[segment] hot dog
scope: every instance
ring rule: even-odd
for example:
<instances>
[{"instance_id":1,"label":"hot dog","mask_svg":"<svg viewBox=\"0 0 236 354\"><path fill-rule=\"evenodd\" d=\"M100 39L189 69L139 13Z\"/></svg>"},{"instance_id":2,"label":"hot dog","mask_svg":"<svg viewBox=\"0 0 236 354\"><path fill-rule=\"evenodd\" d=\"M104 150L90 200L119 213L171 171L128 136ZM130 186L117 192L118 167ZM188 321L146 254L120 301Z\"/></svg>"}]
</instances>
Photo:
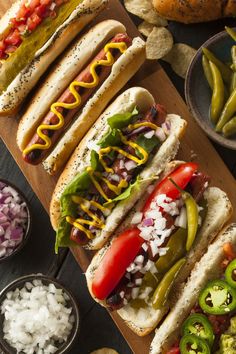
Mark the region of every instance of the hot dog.
<instances>
[{"instance_id":1,"label":"hot dog","mask_svg":"<svg viewBox=\"0 0 236 354\"><path fill-rule=\"evenodd\" d=\"M7 13L1 18L0 25L0 115L5 115L14 113L17 109L25 97L34 86L49 66L86 24L92 20L107 4L108 0L17 0Z\"/></svg>"},{"instance_id":2,"label":"hot dog","mask_svg":"<svg viewBox=\"0 0 236 354\"><path fill-rule=\"evenodd\" d=\"M136 333L141 336L148 334L156 327L170 309L170 297L173 292L182 287L195 263L201 256L229 218L231 214L231 204L224 192L217 188L209 187L210 178L200 170L196 163L182 163L172 162L167 168L162 179L154 183L151 194L147 197L147 192L133 209L117 231L109 244L104 246L94 257L86 273L86 277L89 290L95 300L112 310L118 310L119 314Z\"/></svg>"},{"instance_id":3,"label":"hot dog","mask_svg":"<svg viewBox=\"0 0 236 354\"><path fill-rule=\"evenodd\" d=\"M61 167L85 133L98 116L94 111L100 113L110 99L138 68L144 59L144 42L138 38L133 41L125 32L125 28L118 21L108 20L97 25L78 41L75 48L74 45L62 60L61 67L65 67L65 76L67 64L74 65L74 77L63 78L60 95L55 98L47 95L44 106L42 105L41 98L48 86L53 87L54 80L50 76L43 85L42 90L37 93L32 103L27 110L20 123L17 138L18 144L23 153L23 157L26 162L33 164L38 164L52 152L48 162L46 159L45 165L48 171L53 174ZM82 50L86 52L84 61L77 56ZM61 151L53 152L53 150L61 136L62 139L57 148ZM126 76L121 79L119 73L124 70ZM96 48L91 47L91 41L95 42ZM91 103L91 99L95 99L95 103ZM132 69L127 67L132 64ZM40 104L40 111L37 110ZM86 118L86 125L83 123ZM75 68L77 65L77 73Z\"/></svg>"},{"instance_id":4,"label":"hot dog","mask_svg":"<svg viewBox=\"0 0 236 354\"><path fill-rule=\"evenodd\" d=\"M150 177L154 172L158 175L163 169L168 161L175 155L178 149L180 139L185 129L186 123L178 115L167 115L163 106L155 103L153 98L147 90L140 88L131 88L118 97L101 116L76 148L60 178L53 194L50 209L50 216L52 224L57 233L56 247L72 245L80 245L90 249L100 249L113 232L127 212L151 182ZM145 180L143 184L140 189L140 180Z\"/></svg>"},{"instance_id":5,"label":"hot dog","mask_svg":"<svg viewBox=\"0 0 236 354\"><path fill-rule=\"evenodd\" d=\"M201 351L205 353L221 353L223 354L235 352L235 333L230 331L234 328L236 309L235 275L236 263L236 224L230 224L217 238L209 247L206 253L195 266L177 301L175 301L171 311L166 319L157 331L151 345L150 354L174 354L187 353L188 348L193 347L195 351Z\"/></svg>"}]
</instances>

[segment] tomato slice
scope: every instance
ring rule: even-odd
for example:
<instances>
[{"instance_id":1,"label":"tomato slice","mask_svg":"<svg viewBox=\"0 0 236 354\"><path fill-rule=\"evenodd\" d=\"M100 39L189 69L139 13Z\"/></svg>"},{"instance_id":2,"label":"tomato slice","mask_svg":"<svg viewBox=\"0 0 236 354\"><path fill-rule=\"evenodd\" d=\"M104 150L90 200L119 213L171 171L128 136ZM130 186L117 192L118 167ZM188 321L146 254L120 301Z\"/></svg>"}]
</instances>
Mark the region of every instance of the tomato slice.
<instances>
[{"instance_id":1,"label":"tomato slice","mask_svg":"<svg viewBox=\"0 0 236 354\"><path fill-rule=\"evenodd\" d=\"M46 5L39 5L35 10L35 12L38 16L42 18L45 17L46 13L47 13L47 9Z\"/></svg>"},{"instance_id":2,"label":"tomato slice","mask_svg":"<svg viewBox=\"0 0 236 354\"><path fill-rule=\"evenodd\" d=\"M16 19L17 21L21 21L23 19L27 18L30 13L31 12L29 8L24 5L26 4L22 4L18 12L17 11Z\"/></svg>"},{"instance_id":3,"label":"tomato slice","mask_svg":"<svg viewBox=\"0 0 236 354\"><path fill-rule=\"evenodd\" d=\"M5 40L5 44L12 46L18 46L22 41L21 36L20 38L20 34L18 30L19 29L14 29L16 30L11 31L8 35Z\"/></svg>"},{"instance_id":4,"label":"tomato slice","mask_svg":"<svg viewBox=\"0 0 236 354\"><path fill-rule=\"evenodd\" d=\"M52 0L40 0L40 2L42 5L46 5L46 6L51 4L52 2Z\"/></svg>"},{"instance_id":5,"label":"tomato slice","mask_svg":"<svg viewBox=\"0 0 236 354\"><path fill-rule=\"evenodd\" d=\"M143 243L144 243L144 239L139 236L140 230L135 228L124 232L118 237L113 241L110 247L106 252L100 264L95 272L94 277L92 284L92 292L98 299L103 300L107 298L115 288L125 273L127 268L133 261L139 252Z\"/></svg>"},{"instance_id":6,"label":"tomato slice","mask_svg":"<svg viewBox=\"0 0 236 354\"><path fill-rule=\"evenodd\" d=\"M193 175L197 170L199 166L195 163L185 163L179 167L172 172L158 184L147 200L144 206L143 211L144 212L148 211L152 202L155 197L161 194L165 194L168 197L174 200L178 198L180 195L180 193L174 185L169 179L170 177L181 189L185 189L187 185L190 181Z\"/></svg>"},{"instance_id":7,"label":"tomato slice","mask_svg":"<svg viewBox=\"0 0 236 354\"><path fill-rule=\"evenodd\" d=\"M40 5L40 0L31 0L28 7L30 8L31 12L32 14L36 8L36 7Z\"/></svg>"},{"instance_id":8,"label":"tomato slice","mask_svg":"<svg viewBox=\"0 0 236 354\"><path fill-rule=\"evenodd\" d=\"M180 354L180 348L179 347L176 347L171 349L165 354Z\"/></svg>"},{"instance_id":9,"label":"tomato slice","mask_svg":"<svg viewBox=\"0 0 236 354\"><path fill-rule=\"evenodd\" d=\"M27 22L27 26L29 31L32 31L41 23L42 19L35 13L34 13L28 18Z\"/></svg>"}]
</instances>

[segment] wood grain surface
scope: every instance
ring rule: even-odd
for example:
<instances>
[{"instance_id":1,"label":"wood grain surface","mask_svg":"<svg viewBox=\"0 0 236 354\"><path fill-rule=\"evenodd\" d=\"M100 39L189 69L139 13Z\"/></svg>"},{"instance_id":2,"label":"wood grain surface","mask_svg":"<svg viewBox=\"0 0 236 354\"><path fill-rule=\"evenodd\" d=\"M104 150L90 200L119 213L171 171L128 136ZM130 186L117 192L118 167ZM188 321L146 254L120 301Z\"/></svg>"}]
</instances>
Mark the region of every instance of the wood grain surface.
<instances>
[{"instance_id":1,"label":"wood grain surface","mask_svg":"<svg viewBox=\"0 0 236 354\"><path fill-rule=\"evenodd\" d=\"M179 114L188 121L188 126L187 133L182 142L178 158L186 160L191 160L194 156L194 160L198 161L202 169L212 176L212 185L218 186L227 192L235 207L235 181L223 162L207 138L197 125L189 113L185 104L161 67L157 62L147 62L130 82L128 86L142 86L148 89L154 96L157 102L164 104L167 108L168 112ZM46 210L48 210L51 195L57 179L57 177L49 177L41 166L35 167L28 165L22 160L20 152L17 147L15 139L18 122L19 117L5 117L0 119L0 135L36 194ZM124 23L127 28L127 32L131 35L138 35L138 31L122 6L118 0L111 0L109 8L96 18L96 22L103 19L114 18ZM134 352L138 354L143 354L148 353L151 335L144 338L140 338L131 332L120 318L115 314L111 315ZM78 248L75 248L71 251L84 271L89 263L89 256L83 251ZM13 1L9 0L0 1L0 16L5 12L7 8Z\"/></svg>"}]
</instances>

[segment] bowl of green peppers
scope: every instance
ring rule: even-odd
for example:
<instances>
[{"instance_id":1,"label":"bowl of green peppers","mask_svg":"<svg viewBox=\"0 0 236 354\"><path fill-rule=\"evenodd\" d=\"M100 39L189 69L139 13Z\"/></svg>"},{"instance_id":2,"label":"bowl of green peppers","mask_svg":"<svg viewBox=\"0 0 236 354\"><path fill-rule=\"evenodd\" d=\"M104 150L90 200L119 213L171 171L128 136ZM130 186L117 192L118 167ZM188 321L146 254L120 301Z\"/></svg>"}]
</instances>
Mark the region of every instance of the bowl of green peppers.
<instances>
[{"instance_id":1,"label":"bowl of green peppers","mask_svg":"<svg viewBox=\"0 0 236 354\"><path fill-rule=\"evenodd\" d=\"M230 149L236 150L236 29L226 27L226 30L217 34L204 43L202 47L197 52L189 68L186 79L185 86L185 95L188 106L196 121L209 137L218 143Z\"/></svg>"}]
</instances>

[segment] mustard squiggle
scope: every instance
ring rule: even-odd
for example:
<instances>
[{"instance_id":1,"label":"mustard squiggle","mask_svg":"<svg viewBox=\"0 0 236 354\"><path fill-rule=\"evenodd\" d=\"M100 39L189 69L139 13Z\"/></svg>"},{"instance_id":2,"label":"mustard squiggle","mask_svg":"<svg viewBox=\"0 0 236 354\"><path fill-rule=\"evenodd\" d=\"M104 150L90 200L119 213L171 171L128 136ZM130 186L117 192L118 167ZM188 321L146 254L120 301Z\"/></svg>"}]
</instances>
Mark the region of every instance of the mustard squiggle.
<instances>
[{"instance_id":1,"label":"mustard squiggle","mask_svg":"<svg viewBox=\"0 0 236 354\"><path fill-rule=\"evenodd\" d=\"M110 50L113 49L118 49L122 54L127 50L127 46L125 42L120 42L118 43L108 43L104 48L105 53L107 59L99 60L95 61L90 67L90 72L92 76L93 81L89 83L83 82L74 81L70 84L69 89L73 95L76 100L72 103L55 102L51 106L51 110L58 118L58 123L53 125L41 124L37 129L37 134L44 142L44 144L34 144L24 149L23 154L26 155L35 150L48 150L51 146L51 140L48 136L43 133L43 130L47 130L52 131L58 130L64 126L64 116L57 110L58 106L69 110L77 108L81 103L81 98L80 94L76 91L76 87L91 88L96 87L99 83L99 77L95 70L99 66L112 66L115 60Z\"/></svg>"}]
</instances>

